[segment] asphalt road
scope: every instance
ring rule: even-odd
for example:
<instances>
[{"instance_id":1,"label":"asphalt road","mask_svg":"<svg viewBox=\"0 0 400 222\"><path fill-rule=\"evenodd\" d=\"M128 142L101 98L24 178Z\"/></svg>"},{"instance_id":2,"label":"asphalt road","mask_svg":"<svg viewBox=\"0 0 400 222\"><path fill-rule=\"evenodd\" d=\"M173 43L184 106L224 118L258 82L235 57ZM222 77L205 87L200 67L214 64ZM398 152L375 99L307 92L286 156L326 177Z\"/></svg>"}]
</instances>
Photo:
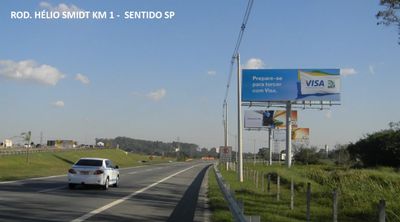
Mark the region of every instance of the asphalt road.
<instances>
[{"instance_id":1,"label":"asphalt road","mask_svg":"<svg viewBox=\"0 0 400 222\"><path fill-rule=\"evenodd\" d=\"M206 175L207 166L210 162L200 162L173 163L120 169L120 185L117 189L112 187L108 190L104 190L94 187L81 187L74 190L68 190L66 176L59 176L29 180L0 183L0 221L68 221L72 222L89 221L208 221L208 212L205 197L205 189L203 179Z\"/></svg>"}]
</instances>

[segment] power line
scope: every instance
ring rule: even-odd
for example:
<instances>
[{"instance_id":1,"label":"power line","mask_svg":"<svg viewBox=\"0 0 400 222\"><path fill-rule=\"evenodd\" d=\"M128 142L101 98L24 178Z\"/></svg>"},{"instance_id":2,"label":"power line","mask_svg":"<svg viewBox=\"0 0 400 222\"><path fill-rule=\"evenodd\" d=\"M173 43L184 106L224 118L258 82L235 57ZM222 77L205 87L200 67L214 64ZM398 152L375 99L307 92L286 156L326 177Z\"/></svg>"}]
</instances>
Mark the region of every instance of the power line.
<instances>
[{"instance_id":1,"label":"power line","mask_svg":"<svg viewBox=\"0 0 400 222\"><path fill-rule=\"evenodd\" d=\"M244 33L252 8L254 0L249 0L247 5L245 13L243 19L240 29L239 33L231 59L229 71L228 79L226 87L226 91L223 104L224 109L227 103L227 99L229 92L230 85L232 77L233 72L233 68L235 61L237 55L239 50ZM225 114L223 112L223 118Z\"/></svg>"}]
</instances>

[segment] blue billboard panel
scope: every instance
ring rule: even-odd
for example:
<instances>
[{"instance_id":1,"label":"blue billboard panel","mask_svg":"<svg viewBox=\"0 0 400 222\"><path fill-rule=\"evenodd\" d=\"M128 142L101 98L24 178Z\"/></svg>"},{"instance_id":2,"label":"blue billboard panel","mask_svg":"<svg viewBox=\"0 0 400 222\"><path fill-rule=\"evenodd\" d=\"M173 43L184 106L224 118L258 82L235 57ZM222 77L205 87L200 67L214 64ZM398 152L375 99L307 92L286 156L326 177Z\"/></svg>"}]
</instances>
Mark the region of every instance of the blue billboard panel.
<instances>
[{"instance_id":1,"label":"blue billboard panel","mask_svg":"<svg viewBox=\"0 0 400 222\"><path fill-rule=\"evenodd\" d=\"M283 101L294 101L298 100L317 101L340 101L340 69L244 69L242 72L242 101L247 102Z\"/></svg>"}]
</instances>

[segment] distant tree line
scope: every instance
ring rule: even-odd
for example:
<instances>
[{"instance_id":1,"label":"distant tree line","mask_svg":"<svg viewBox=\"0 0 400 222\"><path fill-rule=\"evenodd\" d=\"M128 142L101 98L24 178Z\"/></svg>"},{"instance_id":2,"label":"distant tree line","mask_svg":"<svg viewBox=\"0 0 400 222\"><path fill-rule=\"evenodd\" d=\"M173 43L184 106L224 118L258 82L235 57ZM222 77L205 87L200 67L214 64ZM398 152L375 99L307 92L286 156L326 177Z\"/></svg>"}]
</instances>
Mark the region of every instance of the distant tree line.
<instances>
[{"instance_id":1,"label":"distant tree line","mask_svg":"<svg viewBox=\"0 0 400 222\"><path fill-rule=\"evenodd\" d=\"M209 151L205 148L200 149L197 144L180 142L175 141L171 142L152 141L136 139L131 138L127 137L117 137L113 139L107 138L96 138L96 144L100 142L104 143L105 147L112 147L114 148L119 147L119 148L129 152L139 153L149 155L154 155L176 157L180 159L191 158L198 158L204 156L210 156L217 157L216 147Z\"/></svg>"}]
</instances>

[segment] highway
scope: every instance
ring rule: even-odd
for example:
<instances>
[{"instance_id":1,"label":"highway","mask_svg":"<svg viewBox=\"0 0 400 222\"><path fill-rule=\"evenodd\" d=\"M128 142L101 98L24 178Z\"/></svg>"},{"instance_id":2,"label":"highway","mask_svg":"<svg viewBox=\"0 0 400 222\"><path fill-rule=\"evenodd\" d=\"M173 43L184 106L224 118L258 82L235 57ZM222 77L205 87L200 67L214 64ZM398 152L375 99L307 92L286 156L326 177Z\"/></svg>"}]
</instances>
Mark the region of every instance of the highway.
<instances>
[{"instance_id":1,"label":"highway","mask_svg":"<svg viewBox=\"0 0 400 222\"><path fill-rule=\"evenodd\" d=\"M120 169L120 184L118 188L110 187L108 191L93 187L79 187L74 190L68 190L66 175L0 183L0 221L67 221L71 222L92 221L208 221L208 212L205 198L206 192L206 185L205 181L207 167L211 162L192 161L194 162L160 164Z\"/></svg>"}]
</instances>

